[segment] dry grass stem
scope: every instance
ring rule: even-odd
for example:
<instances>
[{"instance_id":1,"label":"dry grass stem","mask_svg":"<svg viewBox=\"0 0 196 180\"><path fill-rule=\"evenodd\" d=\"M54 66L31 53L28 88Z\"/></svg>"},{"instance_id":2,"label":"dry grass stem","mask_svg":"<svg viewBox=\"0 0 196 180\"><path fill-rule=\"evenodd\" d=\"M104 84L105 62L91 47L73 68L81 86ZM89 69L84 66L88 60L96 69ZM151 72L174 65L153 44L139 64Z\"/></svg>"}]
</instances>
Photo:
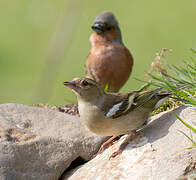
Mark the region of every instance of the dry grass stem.
<instances>
[{"instance_id":1,"label":"dry grass stem","mask_svg":"<svg viewBox=\"0 0 196 180\"><path fill-rule=\"evenodd\" d=\"M153 62L152 62L150 70L146 73L146 77L147 76L151 75L153 71L157 68L163 75L167 76L167 71L164 67L162 61L162 59L165 59L166 57L165 53L168 52L171 54L172 53L172 49L164 48L163 48L159 51L161 52L156 53L156 56Z\"/></svg>"}]
</instances>

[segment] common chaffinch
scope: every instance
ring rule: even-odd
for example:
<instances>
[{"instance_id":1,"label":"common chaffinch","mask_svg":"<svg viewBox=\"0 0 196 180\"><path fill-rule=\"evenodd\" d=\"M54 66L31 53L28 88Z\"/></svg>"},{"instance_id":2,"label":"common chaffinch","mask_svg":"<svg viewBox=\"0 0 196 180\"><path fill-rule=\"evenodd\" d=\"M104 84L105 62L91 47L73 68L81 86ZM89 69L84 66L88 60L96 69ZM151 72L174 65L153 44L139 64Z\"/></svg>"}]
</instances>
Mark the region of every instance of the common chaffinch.
<instances>
[{"instance_id":1,"label":"common chaffinch","mask_svg":"<svg viewBox=\"0 0 196 180\"><path fill-rule=\"evenodd\" d=\"M156 108L160 101L172 94L169 91L161 92L161 88L150 91L135 91L127 93L105 93L102 87L98 85L95 81L88 78L76 78L71 81L64 82L64 85L72 89L76 95L78 100L78 105L80 116L82 120L89 130L96 134L106 136L113 136L109 141L103 144L99 152L102 152L115 137L124 134L130 134L121 145L118 151L111 156L114 157L118 154L122 152L123 149L134 136L135 131L143 126L147 120L151 112Z\"/></svg>"},{"instance_id":2,"label":"common chaffinch","mask_svg":"<svg viewBox=\"0 0 196 180\"><path fill-rule=\"evenodd\" d=\"M91 44L92 48L87 58L85 66L86 70L86 77L93 79L98 83L104 88L108 85L108 92L118 92L119 90L125 83L128 79L131 73L133 65L133 58L130 52L125 46L122 41L121 32L117 21L113 13L109 12L102 12L96 17L92 26L93 33L90 37Z\"/></svg>"}]
</instances>

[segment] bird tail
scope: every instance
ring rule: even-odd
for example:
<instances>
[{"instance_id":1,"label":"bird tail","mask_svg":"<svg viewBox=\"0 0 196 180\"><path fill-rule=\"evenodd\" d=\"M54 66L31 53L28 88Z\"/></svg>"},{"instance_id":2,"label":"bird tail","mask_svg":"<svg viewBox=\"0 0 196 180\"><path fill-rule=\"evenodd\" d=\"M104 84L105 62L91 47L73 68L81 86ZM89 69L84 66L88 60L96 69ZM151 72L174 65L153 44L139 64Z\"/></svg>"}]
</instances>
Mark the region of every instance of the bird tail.
<instances>
[{"instance_id":1,"label":"bird tail","mask_svg":"<svg viewBox=\"0 0 196 180\"><path fill-rule=\"evenodd\" d=\"M137 97L136 97L138 104L137 102L136 108L142 107L143 105L143 107L155 109L165 102L170 97L173 93L174 92L169 90L167 91L163 91L163 88L159 88L148 92L142 92L138 94L141 94ZM179 90L184 89L190 87L189 85L183 85L181 86L180 86L176 88L175 89L175 90Z\"/></svg>"},{"instance_id":2,"label":"bird tail","mask_svg":"<svg viewBox=\"0 0 196 180\"><path fill-rule=\"evenodd\" d=\"M176 97L172 97L173 93L173 91L169 90L167 91L163 91L158 93L158 95L160 98L160 99L157 103L156 102L155 109L157 108L164 103L170 98L168 97L175 99L180 100L178 101L183 101L183 99L181 98ZM184 84L174 89L175 90L182 90L186 88L188 88L191 86L188 84Z\"/></svg>"},{"instance_id":3,"label":"bird tail","mask_svg":"<svg viewBox=\"0 0 196 180\"><path fill-rule=\"evenodd\" d=\"M158 90L160 90L158 94L161 95L167 95L168 96L173 94L173 91L172 90L164 91L160 91L164 89L162 88L157 88L159 89L155 89L155 91ZM173 89L175 90L182 90L186 88L190 88L190 85L188 84L184 84L176 88Z\"/></svg>"}]
</instances>

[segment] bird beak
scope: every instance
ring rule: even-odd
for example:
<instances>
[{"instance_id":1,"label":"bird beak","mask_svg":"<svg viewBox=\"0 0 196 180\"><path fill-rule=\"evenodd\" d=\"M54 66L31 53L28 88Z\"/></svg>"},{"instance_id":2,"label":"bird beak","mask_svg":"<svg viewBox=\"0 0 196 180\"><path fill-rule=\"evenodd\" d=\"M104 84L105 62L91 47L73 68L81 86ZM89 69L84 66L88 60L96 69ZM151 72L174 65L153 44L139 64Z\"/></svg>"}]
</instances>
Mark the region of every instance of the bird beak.
<instances>
[{"instance_id":1,"label":"bird beak","mask_svg":"<svg viewBox=\"0 0 196 180\"><path fill-rule=\"evenodd\" d=\"M96 24L95 22L91 28L94 29L92 30L98 33L99 34L103 34L104 32L104 25L105 24L101 23L96 22Z\"/></svg>"},{"instance_id":2,"label":"bird beak","mask_svg":"<svg viewBox=\"0 0 196 180\"><path fill-rule=\"evenodd\" d=\"M77 92L79 91L80 87L76 85L78 84L74 81L67 81L63 83L65 84L64 85L68 87Z\"/></svg>"}]
</instances>

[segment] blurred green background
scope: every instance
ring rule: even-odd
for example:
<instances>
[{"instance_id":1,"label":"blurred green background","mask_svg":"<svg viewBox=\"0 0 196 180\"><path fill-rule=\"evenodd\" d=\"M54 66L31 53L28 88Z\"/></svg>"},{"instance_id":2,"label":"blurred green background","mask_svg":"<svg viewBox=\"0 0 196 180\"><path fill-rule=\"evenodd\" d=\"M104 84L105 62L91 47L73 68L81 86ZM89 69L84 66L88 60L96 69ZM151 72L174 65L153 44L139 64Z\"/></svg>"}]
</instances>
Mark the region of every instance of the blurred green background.
<instances>
[{"instance_id":1,"label":"blurred green background","mask_svg":"<svg viewBox=\"0 0 196 180\"><path fill-rule=\"evenodd\" d=\"M70 80L75 77L85 76L84 66L86 57L90 49L89 37L91 33L91 26L96 15L105 10L112 11L118 19L121 29L124 43L130 50L134 57L134 69L131 77L121 91L124 92L138 88L143 84L134 78L144 79L144 74L150 67L151 63L155 57L155 53L162 48L173 48L172 56L168 56L167 61L172 64L182 64L182 61L188 59L190 52L189 48L196 48L196 0L171 0L160 1L150 0L146 1L130 0L119 1L115 0L101 0L97 1L87 0L76 1L72 0L27 0L19 0L15 1L7 0L1 0L0 3L0 91L0 103L16 102L30 105L34 103L48 103L54 105L60 105L76 101L74 94L68 89L63 86L63 81Z\"/></svg>"}]
</instances>

